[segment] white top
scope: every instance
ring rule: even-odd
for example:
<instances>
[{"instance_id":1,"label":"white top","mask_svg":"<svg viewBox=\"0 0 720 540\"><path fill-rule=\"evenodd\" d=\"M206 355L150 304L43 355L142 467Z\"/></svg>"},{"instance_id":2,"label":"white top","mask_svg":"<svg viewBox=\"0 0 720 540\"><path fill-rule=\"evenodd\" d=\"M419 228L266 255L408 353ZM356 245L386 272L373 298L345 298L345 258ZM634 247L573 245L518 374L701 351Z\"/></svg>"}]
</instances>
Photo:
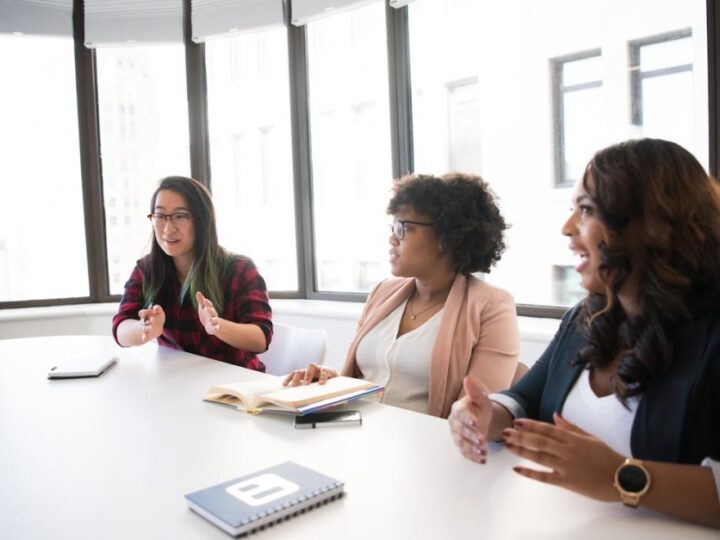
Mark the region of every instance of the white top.
<instances>
[{"instance_id":1,"label":"white top","mask_svg":"<svg viewBox=\"0 0 720 540\"><path fill-rule=\"evenodd\" d=\"M639 400L635 398L631 398L627 401L629 409L622 404L615 394L599 397L595 394L590 385L589 376L589 370L584 369L573 386L566 399L562 409L562 417L587 432L599 438L618 453L624 456L631 456L630 439L632 427Z\"/></svg>"},{"instance_id":2,"label":"white top","mask_svg":"<svg viewBox=\"0 0 720 540\"><path fill-rule=\"evenodd\" d=\"M364 378L385 387L385 391L380 399L384 403L424 413L428 412L429 375L432 352L439 329L442 310L437 312L419 327L397 338L402 317L407 301L405 301L365 335L358 345L356 356L357 365L363 374Z\"/></svg>"}]
</instances>

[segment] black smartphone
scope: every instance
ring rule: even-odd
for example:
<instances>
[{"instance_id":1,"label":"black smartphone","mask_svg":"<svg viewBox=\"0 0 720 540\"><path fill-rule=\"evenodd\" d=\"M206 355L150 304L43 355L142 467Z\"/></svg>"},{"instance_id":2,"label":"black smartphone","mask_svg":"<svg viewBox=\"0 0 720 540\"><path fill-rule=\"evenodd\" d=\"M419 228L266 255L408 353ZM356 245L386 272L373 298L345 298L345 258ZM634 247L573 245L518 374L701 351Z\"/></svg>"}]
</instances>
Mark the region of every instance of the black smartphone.
<instances>
[{"instance_id":1,"label":"black smartphone","mask_svg":"<svg viewBox=\"0 0 720 540\"><path fill-rule=\"evenodd\" d=\"M300 429L307 429L338 426L358 426L362 424L361 415L359 411L355 410L348 410L344 411L333 411L313 413L303 416L295 416L295 428Z\"/></svg>"}]
</instances>

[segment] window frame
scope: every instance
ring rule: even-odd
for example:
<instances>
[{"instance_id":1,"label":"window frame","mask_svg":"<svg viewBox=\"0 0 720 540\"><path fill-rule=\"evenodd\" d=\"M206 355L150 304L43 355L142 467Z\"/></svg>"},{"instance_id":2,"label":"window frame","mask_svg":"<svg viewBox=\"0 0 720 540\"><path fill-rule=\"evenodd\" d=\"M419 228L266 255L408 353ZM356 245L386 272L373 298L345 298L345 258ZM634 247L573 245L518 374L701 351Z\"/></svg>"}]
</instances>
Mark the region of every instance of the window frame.
<instances>
[{"instance_id":1,"label":"window frame","mask_svg":"<svg viewBox=\"0 0 720 540\"><path fill-rule=\"evenodd\" d=\"M567 93L575 92L602 87L602 79L565 86L563 84L563 71L566 64L591 58L602 57L602 51L599 47L592 49L561 56L550 59L551 67L552 101L553 121L554 174L554 188L561 188L573 187L572 181L567 179L567 173L565 165L565 115L564 98Z\"/></svg>"},{"instance_id":2,"label":"window frame","mask_svg":"<svg viewBox=\"0 0 720 540\"><path fill-rule=\"evenodd\" d=\"M635 40L628 41L628 68L630 72L631 124L637 126L643 126L642 85L644 80L652 78L693 71L693 64L679 64L649 71L642 71L640 61L642 49L644 47L692 37L692 28L685 28L676 31L668 32Z\"/></svg>"},{"instance_id":3,"label":"window frame","mask_svg":"<svg viewBox=\"0 0 720 540\"><path fill-rule=\"evenodd\" d=\"M81 167L90 295L86 297L0 302L0 309L88 303L117 302L121 295L110 295L103 201L102 167L100 149L95 52L84 47L84 0L73 0L73 19ZM313 234L312 181L305 27L297 27L290 24L290 10L285 10L289 56L293 174L296 193L295 204L298 286L297 291L270 291L273 298L314 299L363 302L367 295L361 293L317 292L315 251ZM392 172L396 178L413 169L413 142L412 99L409 52L408 7L396 9L384 0L386 17L389 88ZM183 0L183 23L186 58L191 171L193 176L211 189L204 46L191 41L190 22L190 0ZM709 172L717 177L720 151L720 94L718 90L720 59L717 53L720 13L713 0L706 0L709 126ZM560 317L567 311L566 307L518 304L517 310L520 315L538 317ZM560 130L555 129L556 188L559 177L562 139L556 139ZM561 126L562 117L560 112L553 117L553 127ZM639 47L649 43L653 37L631 42ZM578 59L577 54L555 59L555 61ZM557 101L554 83L553 98Z\"/></svg>"}]
</instances>

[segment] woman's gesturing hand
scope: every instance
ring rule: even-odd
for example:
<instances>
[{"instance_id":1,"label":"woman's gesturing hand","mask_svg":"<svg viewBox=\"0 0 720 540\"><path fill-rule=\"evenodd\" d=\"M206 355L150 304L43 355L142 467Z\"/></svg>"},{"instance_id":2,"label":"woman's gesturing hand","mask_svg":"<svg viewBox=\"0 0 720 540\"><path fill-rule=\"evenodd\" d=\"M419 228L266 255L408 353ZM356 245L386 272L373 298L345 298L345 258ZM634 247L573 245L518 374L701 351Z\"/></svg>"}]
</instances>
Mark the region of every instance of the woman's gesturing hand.
<instances>
[{"instance_id":1,"label":"woman's gesturing hand","mask_svg":"<svg viewBox=\"0 0 720 540\"><path fill-rule=\"evenodd\" d=\"M555 425L528 419L519 419L514 422L514 427L505 429L503 433L506 448L517 456L527 459L550 469L546 471L520 466L514 467L514 471L529 478L563 487L586 496L603 501L619 501L619 494L613 484L615 471L625 458L614 451L599 439L585 432L556 413L554 417Z\"/></svg>"},{"instance_id":2,"label":"woman's gesturing hand","mask_svg":"<svg viewBox=\"0 0 720 540\"><path fill-rule=\"evenodd\" d=\"M482 390L477 380L471 376L465 376L463 384L466 395L454 403L448 419L453 440L464 457L475 462L485 464L487 457L487 438L492 417L492 405L486 394Z\"/></svg>"},{"instance_id":3,"label":"woman's gesturing hand","mask_svg":"<svg viewBox=\"0 0 720 540\"><path fill-rule=\"evenodd\" d=\"M313 363L311 363L304 369L295 370L289 373L283 383L284 386L296 386L310 383L317 379L320 384L324 384L327 380L338 376L338 373L334 369Z\"/></svg>"},{"instance_id":4,"label":"woman's gesturing hand","mask_svg":"<svg viewBox=\"0 0 720 540\"><path fill-rule=\"evenodd\" d=\"M162 334L164 325L166 319L164 311L160 305L151 305L146 309L142 309L137 312L142 325L142 331L141 338L144 343L158 337Z\"/></svg>"},{"instance_id":5,"label":"woman's gesturing hand","mask_svg":"<svg viewBox=\"0 0 720 540\"><path fill-rule=\"evenodd\" d=\"M198 317L206 332L210 335L215 335L219 329L219 316L211 301L204 297L204 296L199 290L196 294L198 309Z\"/></svg>"}]
</instances>

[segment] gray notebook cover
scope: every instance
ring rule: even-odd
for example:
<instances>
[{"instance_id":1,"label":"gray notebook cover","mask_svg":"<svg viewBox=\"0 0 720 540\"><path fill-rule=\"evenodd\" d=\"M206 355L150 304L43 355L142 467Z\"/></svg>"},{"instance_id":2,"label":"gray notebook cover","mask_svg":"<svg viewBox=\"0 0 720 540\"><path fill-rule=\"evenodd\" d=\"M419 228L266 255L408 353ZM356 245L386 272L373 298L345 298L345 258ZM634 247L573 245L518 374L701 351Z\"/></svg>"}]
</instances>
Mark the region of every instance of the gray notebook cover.
<instances>
[{"instance_id":1,"label":"gray notebook cover","mask_svg":"<svg viewBox=\"0 0 720 540\"><path fill-rule=\"evenodd\" d=\"M230 534L236 536L264 526L289 516L317 506L342 495L344 484L329 477L289 461L284 463L185 495L190 508Z\"/></svg>"}]
</instances>

